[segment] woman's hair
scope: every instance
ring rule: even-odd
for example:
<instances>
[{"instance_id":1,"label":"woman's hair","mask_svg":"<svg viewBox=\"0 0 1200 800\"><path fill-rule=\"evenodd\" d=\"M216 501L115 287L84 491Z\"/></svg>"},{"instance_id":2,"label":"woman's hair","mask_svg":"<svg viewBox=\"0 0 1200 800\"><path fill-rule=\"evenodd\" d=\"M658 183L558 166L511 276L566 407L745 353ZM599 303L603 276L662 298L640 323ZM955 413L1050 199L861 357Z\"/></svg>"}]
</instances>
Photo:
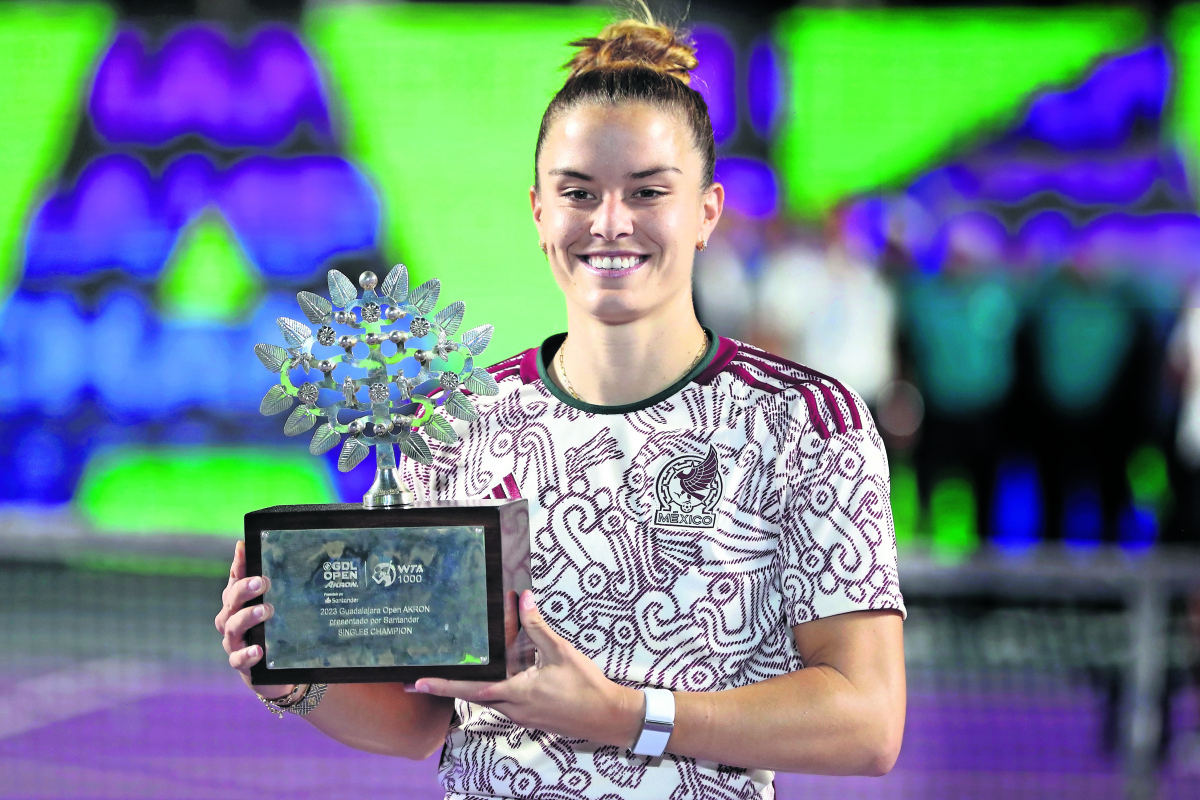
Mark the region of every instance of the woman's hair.
<instances>
[{"instance_id":1,"label":"woman's hair","mask_svg":"<svg viewBox=\"0 0 1200 800\"><path fill-rule=\"evenodd\" d=\"M598 36L580 39L570 44L581 49L565 66L571 71L564 85L550 102L543 116L535 151L535 187L537 183L537 165L549 128L559 116L585 104L615 106L625 103L638 102L679 115L687 124L703 161L702 188L707 189L714 181L715 143L707 105L700 93L689 87L690 73L697 65L694 49L684 34L676 29L654 21L644 5L640 6L647 20L626 19L606 26Z\"/></svg>"}]
</instances>

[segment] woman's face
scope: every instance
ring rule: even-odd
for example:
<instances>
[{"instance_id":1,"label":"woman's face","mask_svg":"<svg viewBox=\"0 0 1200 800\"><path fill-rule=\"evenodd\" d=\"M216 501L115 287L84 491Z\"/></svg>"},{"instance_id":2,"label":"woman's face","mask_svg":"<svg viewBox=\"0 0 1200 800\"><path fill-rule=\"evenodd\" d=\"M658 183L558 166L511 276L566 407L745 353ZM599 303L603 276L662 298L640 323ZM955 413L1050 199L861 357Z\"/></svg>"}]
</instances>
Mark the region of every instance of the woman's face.
<instances>
[{"instance_id":1,"label":"woman's face","mask_svg":"<svg viewBox=\"0 0 1200 800\"><path fill-rule=\"evenodd\" d=\"M533 215L554 276L570 305L608 324L623 324L645 317L673 304L690 312L691 270L697 244L708 239L721 213L724 189L718 184L701 189L703 163L685 122L677 116L638 102L612 107L585 104L559 117L548 130L537 167L541 190L531 189Z\"/></svg>"}]
</instances>

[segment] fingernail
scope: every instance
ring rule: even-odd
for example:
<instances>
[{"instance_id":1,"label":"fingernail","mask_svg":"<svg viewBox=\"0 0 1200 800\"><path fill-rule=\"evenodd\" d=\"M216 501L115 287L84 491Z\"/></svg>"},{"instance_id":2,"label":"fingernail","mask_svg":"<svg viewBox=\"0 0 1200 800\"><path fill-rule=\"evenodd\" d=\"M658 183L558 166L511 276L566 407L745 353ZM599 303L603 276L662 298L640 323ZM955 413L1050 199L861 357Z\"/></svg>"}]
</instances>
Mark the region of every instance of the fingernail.
<instances>
[{"instance_id":1,"label":"fingernail","mask_svg":"<svg viewBox=\"0 0 1200 800\"><path fill-rule=\"evenodd\" d=\"M262 605L258 605L253 608L252 615L258 619L262 619L265 613L265 607Z\"/></svg>"},{"instance_id":2,"label":"fingernail","mask_svg":"<svg viewBox=\"0 0 1200 800\"><path fill-rule=\"evenodd\" d=\"M429 688L428 684L424 684L419 682L414 685L413 691L417 693L429 693Z\"/></svg>"},{"instance_id":3,"label":"fingernail","mask_svg":"<svg viewBox=\"0 0 1200 800\"><path fill-rule=\"evenodd\" d=\"M248 648L249 653L247 654L251 657L259 657L261 654L261 650L257 644Z\"/></svg>"},{"instance_id":4,"label":"fingernail","mask_svg":"<svg viewBox=\"0 0 1200 800\"><path fill-rule=\"evenodd\" d=\"M522 594L522 600L521 598L522 606L527 610L533 610L535 607L535 601L532 591L527 591Z\"/></svg>"},{"instance_id":5,"label":"fingernail","mask_svg":"<svg viewBox=\"0 0 1200 800\"><path fill-rule=\"evenodd\" d=\"M250 580L248 585L249 589L255 592L259 591L262 587L262 581L260 577L255 577Z\"/></svg>"},{"instance_id":6,"label":"fingernail","mask_svg":"<svg viewBox=\"0 0 1200 800\"><path fill-rule=\"evenodd\" d=\"M273 616L274 610L273 605L269 603L265 603L263 604L266 609L266 613L271 616Z\"/></svg>"}]
</instances>

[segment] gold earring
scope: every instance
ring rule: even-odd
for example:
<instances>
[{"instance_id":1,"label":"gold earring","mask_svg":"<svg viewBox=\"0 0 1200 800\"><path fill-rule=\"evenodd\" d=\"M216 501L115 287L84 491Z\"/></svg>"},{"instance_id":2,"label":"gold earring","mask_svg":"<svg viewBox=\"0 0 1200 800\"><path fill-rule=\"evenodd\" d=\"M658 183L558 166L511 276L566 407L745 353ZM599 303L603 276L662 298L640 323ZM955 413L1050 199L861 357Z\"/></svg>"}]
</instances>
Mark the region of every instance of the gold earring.
<instances>
[{"instance_id":1,"label":"gold earring","mask_svg":"<svg viewBox=\"0 0 1200 800\"><path fill-rule=\"evenodd\" d=\"M707 240L701 240L696 246L696 251L700 252L704 251L707 247Z\"/></svg>"},{"instance_id":2,"label":"gold earring","mask_svg":"<svg viewBox=\"0 0 1200 800\"><path fill-rule=\"evenodd\" d=\"M541 242L540 247L543 253L547 255L547 245L545 242Z\"/></svg>"}]
</instances>

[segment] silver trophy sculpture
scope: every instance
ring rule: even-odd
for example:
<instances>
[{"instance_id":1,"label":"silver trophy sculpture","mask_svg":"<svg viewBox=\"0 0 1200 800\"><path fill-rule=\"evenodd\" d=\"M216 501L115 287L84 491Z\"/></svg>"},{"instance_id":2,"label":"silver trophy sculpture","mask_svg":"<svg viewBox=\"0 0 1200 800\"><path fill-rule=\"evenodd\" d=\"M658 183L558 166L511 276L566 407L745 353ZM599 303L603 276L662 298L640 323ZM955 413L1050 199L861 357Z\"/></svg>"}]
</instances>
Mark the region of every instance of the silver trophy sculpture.
<instances>
[{"instance_id":1,"label":"silver trophy sculpture","mask_svg":"<svg viewBox=\"0 0 1200 800\"><path fill-rule=\"evenodd\" d=\"M467 394L495 395L499 388L490 373L473 363L491 341L493 325L481 325L458 335L465 309L463 301L451 302L431 317L440 293L440 280L432 279L410 291L407 268L401 263L390 270L377 293L377 276L368 270L360 275L361 298L349 279L336 269L328 272L330 300L303 290L296 296L306 319L319 327L315 333L305 324L283 316L276 320L288 347L262 343L255 346L256 355L268 369L280 375L280 381L265 394L259 412L268 416L291 410L283 429L289 437L311 430L320 418L326 419L315 429L309 449L314 456L327 452L345 439L338 461L339 471L350 471L366 457L372 445L376 448L376 476L363 501L365 509L412 505L413 494L400 477L392 444L398 445L403 455L427 465L433 458L422 432L447 444L459 438L448 419L438 413L439 403L429 396L440 392L440 408L450 416L470 422L479 416ZM321 379L293 385L289 372L294 369L321 372ZM321 389L335 391L341 399L320 406ZM323 358L312 353L314 346L339 349L343 352ZM333 375L340 366L361 371L358 377L346 373L340 382ZM394 353L385 356L384 344L394 345ZM350 329L341 334L334 325Z\"/></svg>"}]
</instances>

